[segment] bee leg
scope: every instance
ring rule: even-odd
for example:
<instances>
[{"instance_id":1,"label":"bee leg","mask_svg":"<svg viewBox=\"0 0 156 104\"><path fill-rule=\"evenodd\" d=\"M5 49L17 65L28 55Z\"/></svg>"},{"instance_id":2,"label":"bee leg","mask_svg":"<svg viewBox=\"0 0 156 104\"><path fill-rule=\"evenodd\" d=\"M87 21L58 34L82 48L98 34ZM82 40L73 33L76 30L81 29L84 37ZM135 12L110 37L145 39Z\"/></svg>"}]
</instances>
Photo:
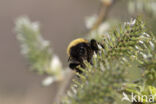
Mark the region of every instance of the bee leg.
<instances>
[{"instance_id":1,"label":"bee leg","mask_svg":"<svg viewBox=\"0 0 156 104\"><path fill-rule=\"evenodd\" d=\"M104 49L105 49L104 45L100 43L97 43Z\"/></svg>"},{"instance_id":2,"label":"bee leg","mask_svg":"<svg viewBox=\"0 0 156 104\"><path fill-rule=\"evenodd\" d=\"M82 67L85 67L81 65L76 63L70 63L69 66L72 70L74 70L79 73L81 74L83 72L78 68L76 67L80 65Z\"/></svg>"},{"instance_id":3,"label":"bee leg","mask_svg":"<svg viewBox=\"0 0 156 104\"><path fill-rule=\"evenodd\" d=\"M70 63L69 66L73 71L79 64L75 63Z\"/></svg>"}]
</instances>

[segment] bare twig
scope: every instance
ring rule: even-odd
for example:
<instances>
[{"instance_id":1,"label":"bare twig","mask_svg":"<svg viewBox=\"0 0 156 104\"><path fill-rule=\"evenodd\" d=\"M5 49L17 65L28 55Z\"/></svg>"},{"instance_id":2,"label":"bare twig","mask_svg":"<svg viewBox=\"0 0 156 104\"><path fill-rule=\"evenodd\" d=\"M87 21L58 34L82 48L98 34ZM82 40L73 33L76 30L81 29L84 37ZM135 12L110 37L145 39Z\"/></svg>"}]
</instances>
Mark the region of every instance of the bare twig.
<instances>
[{"instance_id":1,"label":"bare twig","mask_svg":"<svg viewBox=\"0 0 156 104\"><path fill-rule=\"evenodd\" d=\"M70 85L71 81L71 80L74 76L74 72L73 72L69 69L68 71L67 69L66 76L65 75L64 80L60 82L60 87L57 93L55 100L56 104L61 104L62 99L65 94L66 90L67 90L69 85Z\"/></svg>"},{"instance_id":2,"label":"bare twig","mask_svg":"<svg viewBox=\"0 0 156 104\"><path fill-rule=\"evenodd\" d=\"M91 29L91 31L97 29L101 23L105 20L109 12L110 8L112 5L113 3L114 5L114 0L102 0L102 5L100 10L99 13L98 17L96 21Z\"/></svg>"}]
</instances>

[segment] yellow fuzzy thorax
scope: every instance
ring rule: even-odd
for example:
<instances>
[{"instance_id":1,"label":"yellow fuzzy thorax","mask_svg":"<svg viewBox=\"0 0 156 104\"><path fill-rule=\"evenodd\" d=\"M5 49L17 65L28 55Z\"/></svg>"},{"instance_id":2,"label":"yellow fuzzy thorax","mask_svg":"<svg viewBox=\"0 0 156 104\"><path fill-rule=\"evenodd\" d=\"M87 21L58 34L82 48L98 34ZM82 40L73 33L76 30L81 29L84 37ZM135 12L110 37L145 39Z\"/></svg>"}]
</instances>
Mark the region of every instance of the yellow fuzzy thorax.
<instances>
[{"instance_id":1,"label":"yellow fuzzy thorax","mask_svg":"<svg viewBox=\"0 0 156 104\"><path fill-rule=\"evenodd\" d=\"M70 49L80 43L88 43L88 41L82 38L77 38L79 39L76 39L70 42L67 48L67 55L70 56Z\"/></svg>"}]
</instances>

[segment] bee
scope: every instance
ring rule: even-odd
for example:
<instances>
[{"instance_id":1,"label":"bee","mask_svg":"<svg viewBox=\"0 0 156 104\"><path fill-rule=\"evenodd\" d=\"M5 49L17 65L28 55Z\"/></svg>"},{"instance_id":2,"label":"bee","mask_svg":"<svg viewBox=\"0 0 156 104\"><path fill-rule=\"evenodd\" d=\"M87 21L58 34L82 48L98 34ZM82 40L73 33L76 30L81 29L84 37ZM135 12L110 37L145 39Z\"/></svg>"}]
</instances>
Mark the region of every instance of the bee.
<instances>
[{"instance_id":1,"label":"bee","mask_svg":"<svg viewBox=\"0 0 156 104\"><path fill-rule=\"evenodd\" d=\"M84 60L85 60L91 64L92 64L92 59L94 52L97 53L99 49L96 40L93 39L89 41L82 38L77 38L79 39L76 39L70 42L67 48L67 54L69 58L68 57L68 61L70 61L69 67L73 70L75 70L80 73L81 73L83 72L76 67L79 66L83 68L85 68Z\"/></svg>"}]
</instances>

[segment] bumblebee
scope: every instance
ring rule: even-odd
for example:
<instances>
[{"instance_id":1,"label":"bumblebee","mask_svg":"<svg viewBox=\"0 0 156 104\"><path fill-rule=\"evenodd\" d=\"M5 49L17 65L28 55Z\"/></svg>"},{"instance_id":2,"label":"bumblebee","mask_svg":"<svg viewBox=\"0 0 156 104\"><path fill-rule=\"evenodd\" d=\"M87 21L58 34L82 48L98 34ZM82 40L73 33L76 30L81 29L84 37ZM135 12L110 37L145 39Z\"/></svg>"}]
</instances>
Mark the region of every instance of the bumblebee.
<instances>
[{"instance_id":1,"label":"bumblebee","mask_svg":"<svg viewBox=\"0 0 156 104\"><path fill-rule=\"evenodd\" d=\"M77 38L79 39L76 39L70 42L67 48L67 54L69 58L68 57L68 61L70 61L69 67L73 70L75 70L80 73L83 73L76 67L79 66L83 68L85 68L84 60L88 61L91 65L92 63L92 57L95 51L95 53L97 53L99 49L98 50L98 45L96 41L97 40L92 39L91 41L86 40L82 38Z\"/></svg>"}]
</instances>

